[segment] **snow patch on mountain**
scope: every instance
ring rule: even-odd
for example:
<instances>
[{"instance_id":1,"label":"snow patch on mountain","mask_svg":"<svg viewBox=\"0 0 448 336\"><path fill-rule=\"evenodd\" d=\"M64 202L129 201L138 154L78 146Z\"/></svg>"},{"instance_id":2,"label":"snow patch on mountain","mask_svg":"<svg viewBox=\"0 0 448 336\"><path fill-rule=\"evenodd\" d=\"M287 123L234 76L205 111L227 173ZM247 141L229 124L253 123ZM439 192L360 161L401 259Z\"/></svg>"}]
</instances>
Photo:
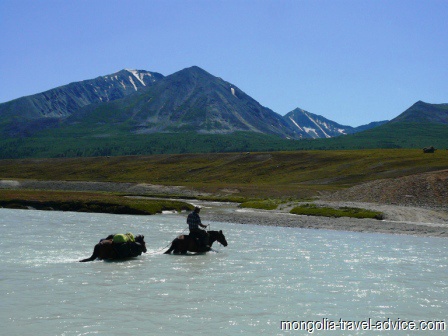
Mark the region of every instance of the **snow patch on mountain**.
<instances>
[{"instance_id":1,"label":"snow patch on mountain","mask_svg":"<svg viewBox=\"0 0 448 336\"><path fill-rule=\"evenodd\" d=\"M145 74L141 73L136 70L126 70L128 71L144 86L146 86L145 81L144 83L143 78Z\"/></svg>"},{"instance_id":2,"label":"snow patch on mountain","mask_svg":"<svg viewBox=\"0 0 448 336\"><path fill-rule=\"evenodd\" d=\"M135 90L136 92L138 89L131 76L129 76L129 79Z\"/></svg>"},{"instance_id":3,"label":"snow patch on mountain","mask_svg":"<svg viewBox=\"0 0 448 336\"><path fill-rule=\"evenodd\" d=\"M330 138L330 137L318 123L306 113L305 114L309 119L312 122L320 129L325 136L326 138Z\"/></svg>"},{"instance_id":4,"label":"snow patch on mountain","mask_svg":"<svg viewBox=\"0 0 448 336\"><path fill-rule=\"evenodd\" d=\"M302 131L304 131L292 117L290 117L288 118L292 121L294 125Z\"/></svg>"},{"instance_id":5,"label":"snow patch on mountain","mask_svg":"<svg viewBox=\"0 0 448 336\"><path fill-rule=\"evenodd\" d=\"M304 131L313 138L319 138L319 134L316 131L316 129L307 127L304 127Z\"/></svg>"}]
</instances>

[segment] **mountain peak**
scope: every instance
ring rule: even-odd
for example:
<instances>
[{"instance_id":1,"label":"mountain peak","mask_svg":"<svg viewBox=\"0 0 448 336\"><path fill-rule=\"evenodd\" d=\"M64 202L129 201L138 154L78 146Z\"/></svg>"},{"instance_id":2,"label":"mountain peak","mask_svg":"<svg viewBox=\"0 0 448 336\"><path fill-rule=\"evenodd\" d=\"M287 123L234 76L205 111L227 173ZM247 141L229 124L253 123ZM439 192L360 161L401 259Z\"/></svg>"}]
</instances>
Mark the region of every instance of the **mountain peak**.
<instances>
[{"instance_id":1,"label":"mountain peak","mask_svg":"<svg viewBox=\"0 0 448 336\"><path fill-rule=\"evenodd\" d=\"M421 100L418 101L411 106L419 106L432 105Z\"/></svg>"},{"instance_id":2,"label":"mountain peak","mask_svg":"<svg viewBox=\"0 0 448 336\"><path fill-rule=\"evenodd\" d=\"M200 72L209 74L208 72L198 66L194 65L193 66L185 68L184 70L188 70L196 72Z\"/></svg>"},{"instance_id":3,"label":"mountain peak","mask_svg":"<svg viewBox=\"0 0 448 336\"><path fill-rule=\"evenodd\" d=\"M424 102L419 100L401 114L392 120L390 122L399 122L422 123L435 123L448 124L448 104L432 104Z\"/></svg>"},{"instance_id":4,"label":"mountain peak","mask_svg":"<svg viewBox=\"0 0 448 336\"><path fill-rule=\"evenodd\" d=\"M169 77L174 76L172 77L180 76L184 77L191 76L197 78L217 78L198 66L190 66L192 67L185 68L169 76Z\"/></svg>"},{"instance_id":5,"label":"mountain peak","mask_svg":"<svg viewBox=\"0 0 448 336\"><path fill-rule=\"evenodd\" d=\"M297 107L292 111L288 113L292 113L297 112L303 113L306 113L307 111L302 109L302 108Z\"/></svg>"}]
</instances>

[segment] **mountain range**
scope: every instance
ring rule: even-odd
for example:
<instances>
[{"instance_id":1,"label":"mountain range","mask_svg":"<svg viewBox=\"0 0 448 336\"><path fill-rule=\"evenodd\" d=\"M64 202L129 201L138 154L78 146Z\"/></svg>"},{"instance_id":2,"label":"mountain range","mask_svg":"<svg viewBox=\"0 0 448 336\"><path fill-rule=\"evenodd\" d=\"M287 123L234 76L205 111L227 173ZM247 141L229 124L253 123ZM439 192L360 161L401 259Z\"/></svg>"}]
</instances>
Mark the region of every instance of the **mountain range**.
<instances>
[{"instance_id":1,"label":"mountain range","mask_svg":"<svg viewBox=\"0 0 448 336\"><path fill-rule=\"evenodd\" d=\"M88 137L114 140L118 135L125 136L165 134L234 135L240 132L293 140L304 139L325 139L358 134L375 130L411 123L448 125L448 104L430 104L419 101L391 121L380 121L357 127L346 126L299 108L292 111L283 116L263 106L236 86L210 74L196 65L179 71L169 76L143 70L122 70L116 73L89 80L72 83L34 95L24 97L0 104L0 134L4 141L19 147L18 139L39 139L59 136L66 139Z\"/></svg>"},{"instance_id":2,"label":"mountain range","mask_svg":"<svg viewBox=\"0 0 448 336\"><path fill-rule=\"evenodd\" d=\"M140 70L122 70L113 74L66 85L37 94L0 104L0 125L7 136L23 136L47 128L71 124L91 119L101 123L110 123L111 117L114 123L127 123L131 126L130 131L137 134L150 133L190 131L212 134L245 131L276 135L286 138L298 139L303 138L327 138L345 134L349 134L374 127L379 124L366 125L355 128L343 125L298 108L283 116L261 105L236 86L210 74L199 67L194 66L165 77L159 73ZM101 121L99 116L105 109L109 110Z\"/></svg>"}]
</instances>

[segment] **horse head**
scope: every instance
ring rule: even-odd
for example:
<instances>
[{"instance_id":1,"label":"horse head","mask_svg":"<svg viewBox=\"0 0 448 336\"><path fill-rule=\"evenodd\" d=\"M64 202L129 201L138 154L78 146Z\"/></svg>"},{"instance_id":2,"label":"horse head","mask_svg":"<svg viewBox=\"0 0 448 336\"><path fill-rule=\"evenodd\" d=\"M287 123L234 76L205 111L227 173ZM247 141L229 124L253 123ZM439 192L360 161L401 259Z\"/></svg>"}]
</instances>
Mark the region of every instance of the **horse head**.
<instances>
[{"instance_id":1,"label":"horse head","mask_svg":"<svg viewBox=\"0 0 448 336\"><path fill-rule=\"evenodd\" d=\"M137 235L135 238L135 242L139 243L141 246L143 254L147 252L146 243L144 240L144 236L142 235Z\"/></svg>"},{"instance_id":2,"label":"horse head","mask_svg":"<svg viewBox=\"0 0 448 336\"><path fill-rule=\"evenodd\" d=\"M214 238L221 244L226 247L228 244L224 235L222 231L222 230L218 231L214 231L215 235L214 235L215 237Z\"/></svg>"}]
</instances>

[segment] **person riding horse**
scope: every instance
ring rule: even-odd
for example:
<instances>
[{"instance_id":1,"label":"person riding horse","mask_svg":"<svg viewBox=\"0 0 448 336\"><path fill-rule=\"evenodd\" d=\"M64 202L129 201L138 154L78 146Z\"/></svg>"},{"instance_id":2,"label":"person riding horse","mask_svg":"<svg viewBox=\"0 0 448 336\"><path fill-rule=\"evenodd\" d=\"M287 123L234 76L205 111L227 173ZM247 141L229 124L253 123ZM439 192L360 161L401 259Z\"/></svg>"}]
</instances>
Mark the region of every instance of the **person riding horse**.
<instances>
[{"instance_id":1,"label":"person riding horse","mask_svg":"<svg viewBox=\"0 0 448 336\"><path fill-rule=\"evenodd\" d=\"M200 227L205 228L208 226L203 224L202 223L199 214L201 207L196 206L194 210L188 215L187 219L187 223L189 227L190 235L192 238L197 239L198 243L201 247L207 251L210 250L208 233L204 230L200 229Z\"/></svg>"}]
</instances>

